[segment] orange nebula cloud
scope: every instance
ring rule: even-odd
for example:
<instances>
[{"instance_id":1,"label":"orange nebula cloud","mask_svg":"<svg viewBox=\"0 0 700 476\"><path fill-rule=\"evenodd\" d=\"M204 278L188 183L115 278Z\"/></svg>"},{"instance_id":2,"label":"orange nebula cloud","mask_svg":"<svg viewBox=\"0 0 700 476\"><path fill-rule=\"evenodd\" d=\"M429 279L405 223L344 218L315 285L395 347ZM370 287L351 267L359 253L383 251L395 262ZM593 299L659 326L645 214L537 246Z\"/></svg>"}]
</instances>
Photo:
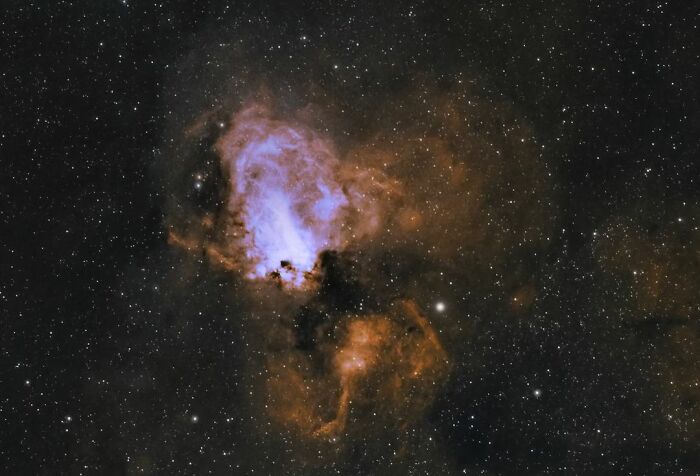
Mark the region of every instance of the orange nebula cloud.
<instances>
[{"instance_id":1,"label":"orange nebula cloud","mask_svg":"<svg viewBox=\"0 0 700 476\"><path fill-rule=\"evenodd\" d=\"M551 177L531 129L505 106L478 99L465 101L470 91L437 93L423 90L406 92L382 105L376 118L364 117L360 126L329 128L311 106L279 116L270 101L250 103L213 127L206 115L183 135L190 142L193 134L208 134L223 174L216 210L203 221L175 207L187 232L170 238L171 244L206 257L213 266L226 269L253 283L275 282L282 289L279 300L326 300L318 285L329 276L320 266L319 255L326 250L345 251L361 257L348 273L359 273L360 286L373 290L388 289L378 300L389 303L398 295L425 298L435 290L424 285L430 272L459 276L473 290L511 289L512 295L500 297L499 304L512 313L525 314L538 294L529 268L512 263L528 263L548 248L556 216L551 207ZM385 313L337 316L331 311L303 331L312 334L313 346L302 350L290 320L296 311L264 294L260 307L280 305L268 321L265 312L256 312L263 324L267 342L263 351L266 368L261 384L266 396L264 412L281 428L312 441L334 440L377 424L397 431L413 423L431 403L450 366L439 336L412 300L397 302ZM396 256L402 265L430 265L414 272L381 269ZM327 294L341 293L345 276L339 277Z\"/></svg>"},{"instance_id":2,"label":"orange nebula cloud","mask_svg":"<svg viewBox=\"0 0 700 476\"><path fill-rule=\"evenodd\" d=\"M362 426L362 413L379 414L392 425L400 427L410 423L432 400L436 387L447 376L449 365L446 354L437 335L413 301L403 301L395 305L390 313L357 317L349 316L338 324L334 331L336 339L322 344L322 354L330 356L325 365L327 370L313 368L313 359L305 358L301 352L292 352L272 360L269 369L272 376L267 383L270 415L280 424L310 438L338 438L348 431L351 409L356 420L353 424Z\"/></svg>"}]
</instances>

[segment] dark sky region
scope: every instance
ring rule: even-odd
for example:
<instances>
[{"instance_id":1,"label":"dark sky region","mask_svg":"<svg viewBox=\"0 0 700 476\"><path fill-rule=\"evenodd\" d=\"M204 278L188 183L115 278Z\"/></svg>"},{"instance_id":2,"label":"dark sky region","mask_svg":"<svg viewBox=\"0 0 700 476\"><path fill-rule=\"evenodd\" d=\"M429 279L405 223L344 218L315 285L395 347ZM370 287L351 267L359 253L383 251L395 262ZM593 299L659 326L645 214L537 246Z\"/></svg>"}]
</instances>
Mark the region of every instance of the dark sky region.
<instances>
[{"instance_id":1,"label":"dark sky region","mask_svg":"<svg viewBox=\"0 0 700 476\"><path fill-rule=\"evenodd\" d=\"M11 475L236 475L241 474L338 475L691 475L700 473L700 218L699 11L693 2L593 1L242 2L8 1L1 6L0 219L0 473Z\"/></svg>"}]
</instances>

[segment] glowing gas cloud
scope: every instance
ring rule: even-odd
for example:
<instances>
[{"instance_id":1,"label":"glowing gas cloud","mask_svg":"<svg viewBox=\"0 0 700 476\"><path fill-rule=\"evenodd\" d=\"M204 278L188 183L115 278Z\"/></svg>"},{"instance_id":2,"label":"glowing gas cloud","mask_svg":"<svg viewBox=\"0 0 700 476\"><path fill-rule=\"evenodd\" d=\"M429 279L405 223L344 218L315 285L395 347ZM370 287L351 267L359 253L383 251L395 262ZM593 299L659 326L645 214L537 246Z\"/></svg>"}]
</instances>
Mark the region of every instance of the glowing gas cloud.
<instances>
[{"instance_id":1,"label":"glowing gas cloud","mask_svg":"<svg viewBox=\"0 0 700 476\"><path fill-rule=\"evenodd\" d=\"M283 426L307 437L332 440L358 427L375 422L385 426L400 426L411 422L431 403L437 389L448 373L450 364L438 336L413 300L395 302L387 313L343 317L333 327L320 334L336 336L326 337L318 345L317 350L325 359L314 359L314 353L301 352L296 349L270 356L266 392L269 399L266 406L275 420ZM326 366L322 371L317 365Z\"/></svg>"},{"instance_id":2,"label":"glowing gas cloud","mask_svg":"<svg viewBox=\"0 0 700 476\"><path fill-rule=\"evenodd\" d=\"M244 249L245 259L244 268L248 278L256 279L276 275L286 286L299 287L313 270L320 252L326 249L338 249L342 247L347 229L345 221L350 207L358 207L357 198L348 187L342 187L339 180L340 164L330 143L307 128L272 119L266 107L255 105L240 111L233 119L233 125L216 145L229 181L228 209L236 218L237 228L229 234Z\"/></svg>"},{"instance_id":3,"label":"glowing gas cloud","mask_svg":"<svg viewBox=\"0 0 700 476\"><path fill-rule=\"evenodd\" d=\"M210 205L180 200L173 209L168 242L250 284L232 287L236 297L249 298L250 318L244 322L260 340L252 359L263 370L251 376L256 410L284 436L284 441L298 441L301 447L349 442L347 450L371 434L407 435L431 404L452 370L447 346L462 345L439 334L444 328L470 332L444 318L434 325L420 309L449 293L443 274L464 280L475 293L493 294L488 276L508 279L505 287L514 293L507 310L523 314L536 299L538 291L527 268L512 270L512 257L527 258L547 249L555 215L550 208L548 170L538 159L539 149L528 126L507 110L477 99L469 90L433 92L422 90L391 99L366 116L335 121L333 104L310 104L294 111L263 91L228 116L225 110L204 115L184 131L183 145L175 150L177 159L185 159L189 181L204 167L220 166L221 176L210 171L212 194L200 188L194 197L205 196ZM201 160L202 146L214 145L218 161ZM451 315L440 306L434 312Z\"/></svg>"}]
</instances>

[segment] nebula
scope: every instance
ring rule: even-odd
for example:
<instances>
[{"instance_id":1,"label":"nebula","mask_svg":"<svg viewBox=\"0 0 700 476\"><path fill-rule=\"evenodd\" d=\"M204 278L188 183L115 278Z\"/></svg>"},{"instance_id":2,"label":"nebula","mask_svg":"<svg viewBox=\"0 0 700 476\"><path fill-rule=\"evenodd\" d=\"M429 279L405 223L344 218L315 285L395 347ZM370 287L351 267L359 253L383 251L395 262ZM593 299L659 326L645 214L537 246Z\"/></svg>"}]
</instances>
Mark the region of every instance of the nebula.
<instances>
[{"instance_id":1,"label":"nebula","mask_svg":"<svg viewBox=\"0 0 700 476\"><path fill-rule=\"evenodd\" d=\"M435 332L412 299L394 302L386 313L357 316L344 315L329 327L311 352L305 352L295 347L271 356L268 368L269 377L265 385L272 416L282 426L308 438L335 440L357 429L361 431L374 422L380 422L385 426L402 427L413 422L431 401L449 369L447 354ZM355 417L350 424L350 413Z\"/></svg>"},{"instance_id":2,"label":"nebula","mask_svg":"<svg viewBox=\"0 0 700 476\"><path fill-rule=\"evenodd\" d=\"M524 315L537 299L538 288L526 263L544 255L556 215L551 211L548 168L541 162L531 129L504 105L492 105L465 90L435 91L409 89L375 107L376 113L343 122L330 93L319 104L288 104L286 96L257 93L231 107L230 115L223 110L202 114L179 130L184 158L193 162L186 176L196 181L204 164L221 172L215 187L217 199L188 209L188 200L176 203L169 221L169 243L230 274L234 298L251 306L240 317L257 342L251 364L256 415L283 435L295 435L289 440L317 446L347 440L349 447L376 431L397 438L424 423L423 419L451 374L451 355L462 347L473 323L460 321L444 312L436 323L421 310L434 306L436 296L456 304L472 291L489 297L489 302L511 314ZM436 105L426 111L425 102Z\"/></svg>"},{"instance_id":3,"label":"nebula","mask_svg":"<svg viewBox=\"0 0 700 476\"><path fill-rule=\"evenodd\" d=\"M356 280L352 275L357 269L353 258L334 267L330 258L346 250L349 257L357 254L359 249L380 248L397 220L410 220L407 215L418 206L404 199L402 183L387 177L370 153L339 153L329 139L293 116L281 120L269 106L254 101L232 115L227 129L213 143L222 171L221 208L192 219L187 233L170 228L169 243L185 251L206 256L209 263L239 275L252 285L248 290L258 303L255 313L281 317L262 324L267 338L261 343L267 372L260 384L267 397L265 411L280 427L314 441L335 440L380 419L385 427L398 429L414 422L431 401L450 370L446 350L414 299L391 292L370 300L379 275L365 269ZM294 295L301 305L285 303L285 297ZM278 293L273 293L267 283L277 283ZM364 303L375 302L372 309L365 310ZM192 139L191 127L185 131L185 137ZM347 297L354 291L360 298Z\"/></svg>"},{"instance_id":4,"label":"nebula","mask_svg":"<svg viewBox=\"0 0 700 476\"><path fill-rule=\"evenodd\" d=\"M216 146L229 181L228 211L238 219L227 233L241 247L245 256L247 277L253 279L277 276L283 284L299 288L315 267L320 252L327 249L341 249L351 233L346 221L351 209L366 208L361 194L353 193L352 185L340 185L340 163L330 142L301 125L295 125L272 119L267 108L253 104L235 115L232 127L219 140Z\"/></svg>"}]
</instances>

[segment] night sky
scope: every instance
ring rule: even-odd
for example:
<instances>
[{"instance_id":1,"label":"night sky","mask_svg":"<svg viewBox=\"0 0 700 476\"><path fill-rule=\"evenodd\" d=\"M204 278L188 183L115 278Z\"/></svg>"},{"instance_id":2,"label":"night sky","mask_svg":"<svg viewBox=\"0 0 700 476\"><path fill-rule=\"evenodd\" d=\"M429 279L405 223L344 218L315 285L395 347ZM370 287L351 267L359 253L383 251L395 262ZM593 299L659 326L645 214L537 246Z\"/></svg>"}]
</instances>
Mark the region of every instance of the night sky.
<instances>
[{"instance_id":1,"label":"night sky","mask_svg":"<svg viewBox=\"0 0 700 476\"><path fill-rule=\"evenodd\" d=\"M0 473L10 475L262 474L319 475L539 475L700 475L700 12L694 2L601 1L231 2L52 1L6 0L0 13L0 152L3 162L0 192Z\"/></svg>"}]
</instances>

